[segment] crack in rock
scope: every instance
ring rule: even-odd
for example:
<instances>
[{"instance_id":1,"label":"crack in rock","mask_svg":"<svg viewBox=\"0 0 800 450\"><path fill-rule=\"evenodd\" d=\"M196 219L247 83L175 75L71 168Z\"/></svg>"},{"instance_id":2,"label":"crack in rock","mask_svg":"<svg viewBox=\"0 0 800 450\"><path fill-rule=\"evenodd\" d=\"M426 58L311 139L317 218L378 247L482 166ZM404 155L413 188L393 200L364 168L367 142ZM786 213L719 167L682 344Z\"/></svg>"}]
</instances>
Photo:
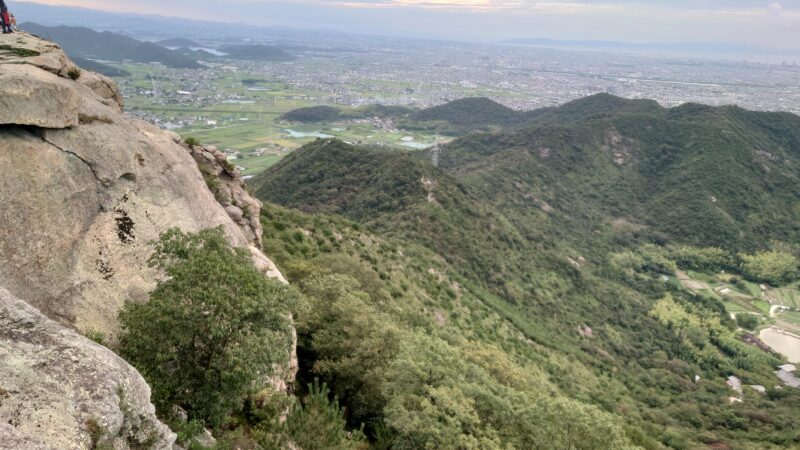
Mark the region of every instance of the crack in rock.
<instances>
[{"instance_id":1,"label":"crack in rock","mask_svg":"<svg viewBox=\"0 0 800 450\"><path fill-rule=\"evenodd\" d=\"M85 164L93 174L94 178L104 186L109 187L112 185L111 181L107 179L101 178L92 164L88 161L73 151L67 150L50 141L43 136L41 138L44 142L49 144L61 151L65 153L69 154L75 157Z\"/></svg>"}]
</instances>

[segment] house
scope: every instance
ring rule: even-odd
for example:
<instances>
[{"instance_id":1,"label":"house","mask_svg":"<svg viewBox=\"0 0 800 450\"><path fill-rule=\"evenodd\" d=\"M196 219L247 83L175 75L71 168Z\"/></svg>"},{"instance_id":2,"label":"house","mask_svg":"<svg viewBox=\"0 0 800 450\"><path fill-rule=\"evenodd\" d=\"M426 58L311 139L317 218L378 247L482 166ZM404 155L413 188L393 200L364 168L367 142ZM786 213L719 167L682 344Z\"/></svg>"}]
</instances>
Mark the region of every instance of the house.
<instances>
[{"instance_id":1,"label":"house","mask_svg":"<svg viewBox=\"0 0 800 450\"><path fill-rule=\"evenodd\" d=\"M800 380L794 375L792 373L782 369L775 372L776 376L784 382L788 386L796 388L800 388Z\"/></svg>"}]
</instances>

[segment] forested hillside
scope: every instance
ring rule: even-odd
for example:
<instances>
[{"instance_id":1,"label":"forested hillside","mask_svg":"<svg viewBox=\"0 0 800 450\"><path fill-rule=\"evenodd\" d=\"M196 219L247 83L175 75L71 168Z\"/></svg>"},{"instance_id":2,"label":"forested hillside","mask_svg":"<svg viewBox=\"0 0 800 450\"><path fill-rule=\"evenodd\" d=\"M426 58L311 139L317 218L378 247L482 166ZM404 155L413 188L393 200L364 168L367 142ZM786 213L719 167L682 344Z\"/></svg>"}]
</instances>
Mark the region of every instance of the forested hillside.
<instances>
[{"instance_id":1,"label":"forested hillside","mask_svg":"<svg viewBox=\"0 0 800 450\"><path fill-rule=\"evenodd\" d=\"M724 448L789 448L799 445L798 390L781 386L773 371L783 360L741 327L747 321L731 318L726 298L712 291L690 289L683 273L697 271L794 289L798 276L800 118L789 114L754 113L733 107L713 108L693 104L667 110L650 101L627 101L602 94L556 108L530 113L531 124L511 130L467 136L441 148L439 169L430 164L427 155L352 147L337 141L317 141L291 155L253 181L252 187L261 199L305 212L270 207L264 212L265 247L309 298L308 322L301 335L301 377L322 377L336 392L352 429L364 424L366 437L378 448L454 448ZM357 281L330 281L338 294L320 292L319 276L346 276ZM766 389L763 394L751 387L737 392L725 384L728 376Z\"/></svg>"}]
</instances>

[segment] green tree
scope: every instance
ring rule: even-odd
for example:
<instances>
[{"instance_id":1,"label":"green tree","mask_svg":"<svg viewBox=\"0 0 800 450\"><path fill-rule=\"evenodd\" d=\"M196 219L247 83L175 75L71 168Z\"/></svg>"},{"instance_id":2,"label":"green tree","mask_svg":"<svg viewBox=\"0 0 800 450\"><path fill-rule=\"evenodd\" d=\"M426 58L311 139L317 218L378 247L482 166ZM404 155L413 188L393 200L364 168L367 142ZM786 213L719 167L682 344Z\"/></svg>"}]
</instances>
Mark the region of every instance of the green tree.
<instances>
[{"instance_id":1,"label":"green tree","mask_svg":"<svg viewBox=\"0 0 800 450\"><path fill-rule=\"evenodd\" d=\"M729 252L717 247L700 248L683 245L679 246L670 247L670 257L675 260L678 266L687 269L708 272L717 272L734 268L733 259Z\"/></svg>"},{"instance_id":2,"label":"green tree","mask_svg":"<svg viewBox=\"0 0 800 450\"><path fill-rule=\"evenodd\" d=\"M398 346L403 337L402 331L389 316L377 310L366 293L360 291L360 284L351 277L344 275L326 275L307 280L303 285L303 291L308 297L309 303L308 312L298 324L301 346L307 346L309 351L314 355L311 370L329 382L337 396L347 404L352 426L380 415L385 402L380 390L380 381L388 365L398 352Z\"/></svg>"},{"instance_id":3,"label":"green tree","mask_svg":"<svg viewBox=\"0 0 800 450\"><path fill-rule=\"evenodd\" d=\"M291 343L290 325L287 318L295 298L291 290L276 281L266 278L252 263L247 251L232 248L220 228L204 230L196 234L186 234L177 229L171 229L162 235L149 262L153 267L163 270L166 276L152 293L149 302L144 304L128 303L119 315L123 331L120 343L121 354L138 369L152 387L154 402L162 412L174 405L179 405L189 413L190 419L199 419L211 426L219 426L228 415L241 405L243 399L255 389L263 386L274 365L286 363Z\"/></svg>"},{"instance_id":4,"label":"green tree","mask_svg":"<svg viewBox=\"0 0 800 450\"><path fill-rule=\"evenodd\" d=\"M270 406L265 409L267 420L262 421L255 430L254 437L260 448L267 449L298 447L307 450L364 450L368 448L366 438L361 430L347 431L344 409L340 406L337 398L330 399L330 391L326 383L322 383L317 379L307 385L308 393L302 400L292 397L292 405L284 420L280 420L276 410Z\"/></svg>"},{"instance_id":5,"label":"green tree","mask_svg":"<svg viewBox=\"0 0 800 450\"><path fill-rule=\"evenodd\" d=\"M757 327L760 322L759 317L755 315L746 313L740 313L736 315L736 321L739 326L746 329L753 330Z\"/></svg>"},{"instance_id":6,"label":"green tree","mask_svg":"<svg viewBox=\"0 0 800 450\"><path fill-rule=\"evenodd\" d=\"M743 254L739 255L742 262L742 270L746 276L754 280L761 281L777 285L791 282L800 277L800 263L796 257L789 253L778 251L763 251L753 255Z\"/></svg>"}]
</instances>

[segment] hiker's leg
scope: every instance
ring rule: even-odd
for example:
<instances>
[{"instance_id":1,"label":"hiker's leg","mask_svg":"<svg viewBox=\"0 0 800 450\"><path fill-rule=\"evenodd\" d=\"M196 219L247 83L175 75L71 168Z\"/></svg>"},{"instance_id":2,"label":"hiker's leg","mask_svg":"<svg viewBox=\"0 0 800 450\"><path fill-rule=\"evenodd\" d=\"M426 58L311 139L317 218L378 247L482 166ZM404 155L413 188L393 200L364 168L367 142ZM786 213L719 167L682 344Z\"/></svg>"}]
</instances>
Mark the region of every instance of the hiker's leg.
<instances>
[{"instance_id":1,"label":"hiker's leg","mask_svg":"<svg viewBox=\"0 0 800 450\"><path fill-rule=\"evenodd\" d=\"M7 8L5 3L4 0L0 0L0 22L2 22L2 29L5 33L10 26Z\"/></svg>"},{"instance_id":2,"label":"hiker's leg","mask_svg":"<svg viewBox=\"0 0 800 450\"><path fill-rule=\"evenodd\" d=\"M12 31L11 28L10 20L7 8L4 0L0 0L0 19L2 19L2 25L3 33L8 33Z\"/></svg>"}]
</instances>

